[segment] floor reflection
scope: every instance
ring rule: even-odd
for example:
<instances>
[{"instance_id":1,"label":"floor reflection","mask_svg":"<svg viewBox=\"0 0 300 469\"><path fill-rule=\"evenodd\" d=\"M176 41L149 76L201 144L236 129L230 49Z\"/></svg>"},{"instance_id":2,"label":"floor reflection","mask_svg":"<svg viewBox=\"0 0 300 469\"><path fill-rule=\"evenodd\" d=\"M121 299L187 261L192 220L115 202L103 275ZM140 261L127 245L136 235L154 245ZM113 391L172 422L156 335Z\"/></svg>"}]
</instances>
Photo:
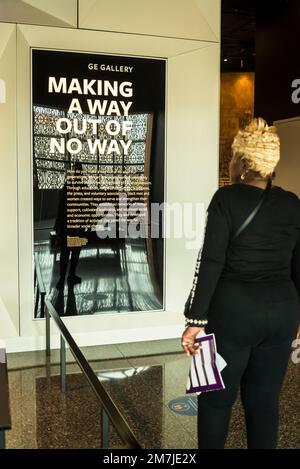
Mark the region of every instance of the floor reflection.
<instances>
[{"instance_id":1,"label":"floor reflection","mask_svg":"<svg viewBox=\"0 0 300 469\"><path fill-rule=\"evenodd\" d=\"M59 383L59 366L51 366L51 376L47 374L45 367L40 367L9 371L9 379L12 422L12 430L7 432L7 448L101 448L101 407L90 387L78 368L75 364L68 364L67 393L61 393ZM165 355L97 361L91 362L92 367L131 427L142 447L151 449L160 448L166 449L170 448L193 449L197 447L196 416L177 413L168 408L170 402L184 395L189 363L185 355L174 353ZM300 388L300 367L290 362L280 402L280 419L279 448L299 448L300 442L299 426L300 422L298 399ZM227 448L246 448L245 426L243 412L239 399L233 409ZM111 426L109 444L111 448L120 447L121 442L115 430Z\"/></svg>"},{"instance_id":2,"label":"floor reflection","mask_svg":"<svg viewBox=\"0 0 300 469\"><path fill-rule=\"evenodd\" d=\"M80 256L76 273L81 279L81 283L74 284L65 280L63 287L59 286L60 272L60 252L50 248L48 243L36 245L35 250L38 254L39 262L44 283L50 299L61 316L67 316L97 314L116 312L159 310L163 307L161 290L158 286L148 254L145 239L130 240L126 239L120 247L102 247L98 245L89 245L81 249ZM41 316L39 309L36 318Z\"/></svg>"},{"instance_id":3,"label":"floor reflection","mask_svg":"<svg viewBox=\"0 0 300 469\"><path fill-rule=\"evenodd\" d=\"M38 448L52 448L87 447L98 448L101 440L101 414L99 405L82 374L69 374L67 378L67 387L68 391L65 396L60 392L58 376L54 376L50 378L42 377L36 379L36 414L37 444ZM162 441L162 412L163 406L162 385L162 366L121 369L98 373L99 379L105 383L105 387L130 425L138 440L145 447L161 447ZM122 444L113 429L110 440L110 447ZM156 388L154 395L149 395L149 386L145 383L150 380ZM155 413L149 412L149 404L153 405L153 397L155 397ZM147 395L147 402L141 401L141 397ZM141 380L139 375L143 375ZM81 427L84 431L80 432Z\"/></svg>"}]
</instances>

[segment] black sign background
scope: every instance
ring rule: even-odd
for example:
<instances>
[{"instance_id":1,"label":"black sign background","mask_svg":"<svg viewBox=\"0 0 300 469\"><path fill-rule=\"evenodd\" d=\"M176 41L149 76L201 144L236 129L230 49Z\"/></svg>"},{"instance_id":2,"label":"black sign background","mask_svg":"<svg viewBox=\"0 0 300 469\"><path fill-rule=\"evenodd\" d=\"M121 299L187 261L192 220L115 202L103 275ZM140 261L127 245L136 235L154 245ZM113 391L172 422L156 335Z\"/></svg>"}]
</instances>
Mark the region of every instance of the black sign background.
<instances>
[{"instance_id":1,"label":"black sign background","mask_svg":"<svg viewBox=\"0 0 300 469\"><path fill-rule=\"evenodd\" d=\"M56 77L57 81L61 77L65 77L68 84L72 78L77 78L80 83L82 79L93 79L115 81L130 81L133 85L133 98L128 98L108 96L104 99L132 101L130 114L141 113L153 113L153 125L151 146L150 173L151 190L150 195L150 202L164 203L164 171L165 149L165 98L166 76L166 61L159 59L151 59L136 57L101 55L88 53L32 49L32 105L68 110L73 98L78 98L81 105L83 113L88 112L85 99L103 99L101 96L55 93L48 93L48 80L50 76ZM34 209L34 229L35 251L40 255L41 263L45 262L42 252L53 228L47 221L52 219L57 209L59 197L58 191L52 190L40 190L36 184L36 174L33 174L34 187L33 191ZM70 286L65 285L64 293L55 289L56 278L52 274L52 278L45 278L46 287L61 315L92 314L102 312L96 297L92 299L95 305L86 312L80 304L75 292L80 291L80 285ZM161 235L159 239L151 240L151 277L159 307L148 309L161 309L163 305L164 253L164 243ZM132 67L132 73L99 70L102 63L115 69L122 67ZM115 307L111 310L105 308L103 312L124 311ZM99 69L89 69L88 64L98 64ZM134 306L128 309L134 311L140 309ZM43 230L47 232L42 238L41 234ZM41 313L36 311L36 317L40 317ZM96 279L98 274L93 266ZM41 249L41 239L45 245ZM145 306L141 306L140 310L145 310ZM108 264L107 271L112 270ZM106 266L102 265L102 273Z\"/></svg>"}]
</instances>

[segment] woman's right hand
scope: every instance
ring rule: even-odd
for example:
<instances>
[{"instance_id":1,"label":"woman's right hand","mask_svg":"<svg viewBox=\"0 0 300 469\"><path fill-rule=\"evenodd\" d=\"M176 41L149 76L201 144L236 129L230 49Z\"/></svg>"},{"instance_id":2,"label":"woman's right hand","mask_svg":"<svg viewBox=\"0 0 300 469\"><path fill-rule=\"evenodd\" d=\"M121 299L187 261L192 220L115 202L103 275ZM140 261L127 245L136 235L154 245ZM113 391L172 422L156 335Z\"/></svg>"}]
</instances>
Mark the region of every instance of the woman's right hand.
<instances>
[{"instance_id":1,"label":"woman's right hand","mask_svg":"<svg viewBox=\"0 0 300 469\"><path fill-rule=\"evenodd\" d=\"M194 356L199 348L203 348L197 344L195 345L194 346L197 335L201 332L205 332L204 328L200 327L196 327L190 326L185 329L185 330L182 335L182 346L183 350L187 353L188 357L190 355Z\"/></svg>"}]
</instances>

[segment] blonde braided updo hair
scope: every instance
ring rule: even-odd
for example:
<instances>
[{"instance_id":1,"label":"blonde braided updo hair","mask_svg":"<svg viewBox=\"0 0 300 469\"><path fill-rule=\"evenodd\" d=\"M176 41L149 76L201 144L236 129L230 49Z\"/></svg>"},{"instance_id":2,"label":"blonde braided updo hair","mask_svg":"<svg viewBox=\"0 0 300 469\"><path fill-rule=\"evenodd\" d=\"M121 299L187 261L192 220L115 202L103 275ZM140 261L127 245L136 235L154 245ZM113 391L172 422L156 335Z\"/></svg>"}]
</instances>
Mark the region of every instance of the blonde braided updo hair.
<instances>
[{"instance_id":1,"label":"blonde braided updo hair","mask_svg":"<svg viewBox=\"0 0 300 469\"><path fill-rule=\"evenodd\" d=\"M266 121L262 118L254 118L244 130L240 130L236 136L232 145L233 156L232 160L239 161L243 164L244 169L247 173L252 172L257 174L263 178L271 177L280 158L280 142L276 127L267 125Z\"/></svg>"}]
</instances>

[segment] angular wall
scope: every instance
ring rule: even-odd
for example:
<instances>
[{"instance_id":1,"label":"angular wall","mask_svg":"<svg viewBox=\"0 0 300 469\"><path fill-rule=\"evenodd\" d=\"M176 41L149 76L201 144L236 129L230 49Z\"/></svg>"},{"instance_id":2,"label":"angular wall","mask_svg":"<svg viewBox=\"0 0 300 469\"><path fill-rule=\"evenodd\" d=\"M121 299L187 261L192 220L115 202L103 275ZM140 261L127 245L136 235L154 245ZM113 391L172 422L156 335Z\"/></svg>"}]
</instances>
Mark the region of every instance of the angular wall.
<instances>
[{"instance_id":1,"label":"angular wall","mask_svg":"<svg viewBox=\"0 0 300 469\"><path fill-rule=\"evenodd\" d=\"M220 0L195 0L188 3L184 0L169 0L142 2L134 0L109 2L105 0L92 1L88 0L76 2L41 2L31 1L0 2L0 19L19 24L0 23L0 58L1 62L0 77L6 84L7 103L0 105L1 135L5 150L1 155L2 168L1 175L1 217L3 224L1 239L0 295L6 312L0 322L0 337L6 339L8 351L19 350L32 350L44 347L44 320L33 320L32 184L31 143L30 51L31 47L166 58L168 71L167 89L166 202L202 202L205 208L218 184L219 86L219 50ZM199 245L187 251L184 237L178 239L174 237L166 240L166 273L165 288L166 311L114 314L65 318L66 323L81 345L125 342L180 337L183 325L182 308L192 281L195 261ZM13 7L18 3L27 9L25 22ZM58 336L53 336L53 345L58 344ZM9 339L14 334L20 337Z\"/></svg>"},{"instance_id":2,"label":"angular wall","mask_svg":"<svg viewBox=\"0 0 300 469\"><path fill-rule=\"evenodd\" d=\"M11 337L19 334L19 314L18 249L18 232L17 203L18 190L17 167L17 139L16 116L17 109L16 92L16 26L12 24L6 24L0 23L0 78L2 82L2 98L0 104L0 139L1 143L0 162L0 186L1 190L0 203L1 234L0 243L0 331L1 338Z\"/></svg>"}]
</instances>

